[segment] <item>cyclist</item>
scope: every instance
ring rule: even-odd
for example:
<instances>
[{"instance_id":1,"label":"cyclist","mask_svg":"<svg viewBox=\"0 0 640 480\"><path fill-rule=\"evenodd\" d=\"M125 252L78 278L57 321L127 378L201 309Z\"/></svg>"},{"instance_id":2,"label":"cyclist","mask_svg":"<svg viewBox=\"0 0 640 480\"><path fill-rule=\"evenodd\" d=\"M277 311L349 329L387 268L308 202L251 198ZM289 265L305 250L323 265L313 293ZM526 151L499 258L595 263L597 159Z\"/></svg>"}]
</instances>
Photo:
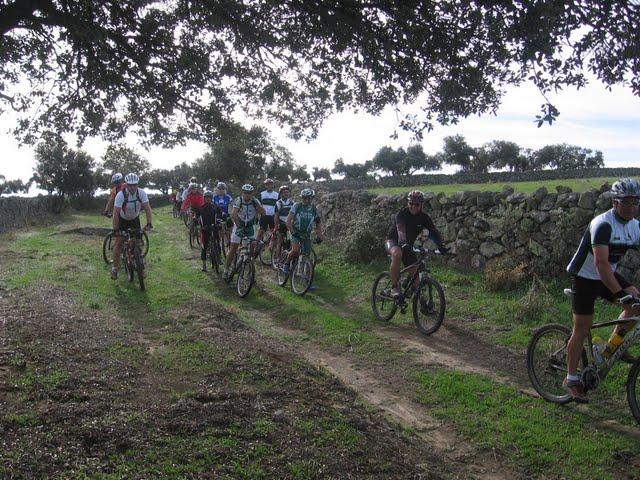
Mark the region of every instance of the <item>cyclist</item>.
<instances>
[{"instance_id":1,"label":"cyclist","mask_svg":"<svg viewBox=\"0 0 640 480\"><path fill-rule=\"evenodd\" d=\"M181 209L182 211L186 211L190 206L193 211L198 211L204 204L204 197L200 189L199 185L195 183L191 183L189 186L188 191L186 195L183 194L183 199Z\"/></svg>"},{"instance_id":2,"label":"cyclist","mask_svg":"<svg viewBox=\"0 0 640 480\"><path fill-rule=\"evenodd\" d=\"M257 238L258 240L262 240L264 233L267 229L275 229L275 223L274 219L275 211L275 206L279 197L278 192L273 191L274 181L270 178L264 179L264 184L266 189L260 192L260 201L264 208L265 212L260 218L259 228Z\"/></svg>"},{"instance_id":3,"label":"cyclist","mask_svg":"<svg viewBox=\"0 0 640 480\"><path fill-rule=\"evenodd\" d=\"M206 191L204 194L204 204L198 212L197 215L202 227L201 234L201 244L202 248L201 253L202 267L202 271L206 273L206 259L208 243L212 240L216 241L218 240L217 236L218 232L216 227L218 223L222 218L222 211L213 201L214 195L212 191Z\"/></svg>"},{"instance_id":4,"label":"cyclist","mask_svg":"<svg viewBox=\"0 0 640 480\"><path fill-rule=\"evenodd\" d=\"M229 277L229 268L236 254L242 237L246 237L255 238L255 229L254 227L259 215L264 215L265 211L259 200L253 196L254 188L251 184L246 184L242 186L240 197L234 200L232 207L231 216L234 223L233 229L231 235L231 241L229 251L226 257L223 277L226 281Z\"/></svg>"},{"instance_id":5,"label":"cyclist","mask_svg":"<svg viewBox=\"0 0 640 480\"><path fill-rule=\"evenodd\" d=\"M126 183L123 183L123 175L120 173L115 173L112 177L112 181L113 187L111 188L109 196L103 213L105 216L109 216L112 214L114 201L117 193L125 189L126 187Z\"/></svg>"},{"instance_id":6,"label":"cyclist","mask_svg":"<svg viewBox=\"0 0 640 480\"><path fill-rule=\"evenodd\" d=\"M229 215L229 206L233 200L232 196L227 193L227 187L225 183L220 181L216 186L216 193L213 197L213 201L221 210L226 219L228 218L227 225L230 229L233 223Z\"/></svg>"},{"instance_id":7,"label":"cyclist","mask_svg":"<svg viewBox=\"0 0 640 480\"><path fill-rule=\"evenodd\" d=\"M122 242L121 230L134 229L141 229L139 215L143 209L146 215L146 220L145 231L152 230L152 213L146 192L142 189L138 188L139 178L135 173L130 173L125 176L125 181L127 185L126 189L118 192L114 200L113 229L115 236L113 263L111 274L113 280L117 280ZM141 234L138 234L138 239L141 240Z\"/></svg>"},{"instance_id":8,"label":"cyclist","mask_svg":"<svg viewBox=\"0 0 640 480\"><path fill-rule=\"evenodd\" d=\"M316 241L319 244L322 240L322 232L320 215L312 201L316 193L311 188L304 188L300 194L302 201L294 204L290 210L286 220L286 226L292 236L291 245L291 249L282 268L284 273L289 273L290 263L302 250L305 254L311 250L311 242L310 235L315 223Z\"/></svg>"},{"instance_id":9,"label":"cyclist","mask_svg":"<svg viewBox=\"0 0 640 480\"><path fill-rule=\"evenodd\" d=\"M577 372L584 341L592 325L595 299L601 297L612 302L629 295L638 298L640 291L616 272L617 264L629 248L637 248L640 244L640 222L636 219L640 202L640 184L634 179L625 178L614 183L611 190L612 196L612 208L594 218L585 231L578 248L567 268L571 278L573 295L572 302L573 331L567 345L567 360L568 372L563 385L575 402L587 403L584 386ZM608 356L623 342L623 337L632 326L628 325L616 325L601 355ZM625 305L620 318L638 315L639 311Z\"/></svg>"},{"instance_id":10,"label":"cyclist","mask_svg":"<svg viewBox=\"0 0 640 480\"><path fill-rule=\"evenodd\" d=\"M293 204L293 202L290 198L290 188L286 185L284 185L279 188L280 199L276 203L275 210L275 214L278 218L278 230L277 243L275 251L277 252L281 252L282 244L286 236L288 230L287 229L286 220Z\"/></svg>"},{"instance_id":11,"label":"cyclist","mask_svg":"<svg viewBox=\"0 0 640 480\"><path fill-rule=\"evenodd\" d=\"M393 225L388 232L385 243L386 251L391 257L390 271L392 288L391 292L393 296L401 296L401 291L398 285L401 267L401 263L407 266L415 263L417 259L412 249L417 236L427 229L429 238L436 243L441 254L449 250L445 248L441 235L435 226L430 216L423 211L424 195L421 191L411 191L407 197L407 206L402 208L395 216Z\"/></svg>"}]
</instances>

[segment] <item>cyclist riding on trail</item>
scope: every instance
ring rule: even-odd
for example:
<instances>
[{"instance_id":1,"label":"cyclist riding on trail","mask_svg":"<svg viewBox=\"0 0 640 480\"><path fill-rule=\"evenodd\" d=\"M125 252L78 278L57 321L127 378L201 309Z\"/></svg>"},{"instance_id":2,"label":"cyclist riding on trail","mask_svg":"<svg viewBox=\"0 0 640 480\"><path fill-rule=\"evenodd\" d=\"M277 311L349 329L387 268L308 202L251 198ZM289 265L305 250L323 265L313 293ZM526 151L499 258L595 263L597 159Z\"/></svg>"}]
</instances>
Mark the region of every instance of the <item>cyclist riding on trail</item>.
<instances>
[{"instance_id":1,"label":"cyclist riding on trail","mask_svg":"<svg viewBox=\"0 0 640 480\"><path fill-rule=\"evenodd\" d=\"M222 214L226 221L227 227L232 228L233 223L229 215L229 206L233 200L232 196L227 193L227 185L223 182L218 182L216 186L216 193L213 197L213 203L217 205L221 210Z\"/></svg>"},{"instance_id":2,"label":"cyclist riding on trail","mask_svg":"<svg viewBox=\"0 0 640 480\"><path fill-rule=\"evenodd\" d=\"M424 195L421 191L411 191L407 197L407 206L402 208L395 216L394 223L388 232L385 244L386 249L391 257L390 273L392 289L391 293L396 297L402 295L398 285L401 267L401 263L407 266L414 263L418 260L412 250L413 244L420 233L426 229L430 239L436 243L440 252L444 253L448 250L444 246L441 235L435 226L430 216L423 211Z\"/></svg>"},{"instance_id":3,"label":"cyclist riding on trail","mask_svg":"<svg viewBox=\"0 0 640 480\"><path fill-rule=\"evenodd\" d=\"M260 201L253 197L254 187L249 184L242 185L241 195L233 203L231 217L234 223L233 229L231 235L231 241L229 251L226 257L223 277L225 280L229 278L229 269L237 251L242 237L255 238L255 225L260 215L264 215L265 211L260 202Z\"/></svg>"},{"instance_id":4,"label":"cyclist riding on trail","mask_svg":"<svg viewBox=\"0 0 640 480\"><path fill-rule=\"evenodd\" d=\"M214 238L215 231L215 227L222 218L222 214L221 210L213 201L213 192L207 190L204 194L204 203L197 215L202 227L201 234L201 249L202 271L206 273L206 265L208 246L209 241L216 240L218 239Z\"/></svg>"},{"instance_id":5,"label":"cyclist riding on trail","mask_svg":"<svg viewBox=\"0 0 640 480\"><path fill-rule=\"evenodd\" d=\"M204 197L197 184L191 183L189 187L187 195L183 199L181 210L186 211L189 207L196 212L201 209L204 204Z\"/></svg>"},{"instance_id":6,"label":"cyclist riding on trail","mask_svg":"<svg viewBox=\"0 0 640 480\"><path fill-rule=\"evenodd\" d=\"M116 196L118 192L123 191L126 187L126 183L123 183L123 175L120 173L115 173L112 177L112 181L113 187L111 188L109 196L103 213L106 217L112 214L114 202Z\"/></svg>"},{"instance_id":7,"label":"cyclist riding on trail","mask_svg":"<svg viewBox=\"0 0 640 480\"><path fill-rule=\"evenodd\" d=\"M640 202L640 185L636 180L627 178L615 182L611 189L612 199L612 208L594 218L586 229L578 248L567 268L567 272L571 275L572 291L573 332L567 346L567 362L568 372L563 385L575 402L582 403L588 402L582 381L577 371L583 345L592 324L595 299L600 297L612 302L630 295L637 298L640 294L636 287L631 284L616 272L617 265L628 249L640 247L640 222L636 219ZM616 325L601 354L605 357L611 355L623 341L624 336L634 325ZM640 310L625 306L619 318L625 318L640 314Z\"/></svg>"},{"instance_id":8,"label":"cyclist riding on trail","mask_svg":"<svg viewBox=\"0 0 640 480\"><path fill-rule=\"evenodd\" d=\"M126 175L125 180L127 188L117 193L114 202L113 229L115 236L115 244L114 249L113 264L110 277L116 281L118 273L122 243L122 237L119 231L130 229L141 229L139 215L143 209L146 215L146 220L145 231L152 230L152 212L149 203L148 197L145 191L138 187L139 179L138 175L131 173ZM141 234L138 234L138 238L141 239Z\"/></svg>"},{"instance_id":9,"label":"cyclist riding on trail","mask_svg":"<svg viewBox=\"0 0 640 480\"><path fill-rule=\"evenodd\" d=\"M306 253L311 251L311 240L310 236L315 224L316 238L316 242L320 243L322 239L321 217L312 201L315 196L315 192L309 188L304 188L300 194L302 201L294 204L290 210L286 220L286 225L292 236L291 249L282 268L285 274L289 274L290 262L297 257L301 250Z\"/></svg>"},{"instance_id":10,"label":"cyclist riding on trail","mask_svg":"<svg viewBox=\"0 0 640 480\"><path fill-rule=\"evenodd\" d=\"M261 191L259 199L265 210L265 214L260 217L259 229L257 236L258 240L262 240L264 233L269 229L275 229L275 222L274 218L275 214L275 207L279 197L279 194L273 190L274 182L272 179L268 178L264 180L265 190Z\"/></svg>"}]
</instances>

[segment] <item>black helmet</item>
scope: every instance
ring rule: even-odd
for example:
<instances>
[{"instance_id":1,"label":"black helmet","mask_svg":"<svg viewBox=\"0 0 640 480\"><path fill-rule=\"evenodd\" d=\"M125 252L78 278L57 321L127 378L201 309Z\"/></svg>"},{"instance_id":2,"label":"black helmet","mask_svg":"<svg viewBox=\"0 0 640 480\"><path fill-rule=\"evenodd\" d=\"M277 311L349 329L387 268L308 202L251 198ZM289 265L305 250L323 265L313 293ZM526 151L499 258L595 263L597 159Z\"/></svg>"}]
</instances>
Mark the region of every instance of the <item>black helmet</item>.
<instances>
[{"instance_id":1,"label":"black helmet","mask_svg":"<svg viewBox=\"0 0 640 480\"><path fill-rule=\"evenodd\" d=\"M422 192L418 191L411 191L407 196L407 201L410 203L416 204L420 204L424 203L424 195Z\"/></svg>"}]
</instances>

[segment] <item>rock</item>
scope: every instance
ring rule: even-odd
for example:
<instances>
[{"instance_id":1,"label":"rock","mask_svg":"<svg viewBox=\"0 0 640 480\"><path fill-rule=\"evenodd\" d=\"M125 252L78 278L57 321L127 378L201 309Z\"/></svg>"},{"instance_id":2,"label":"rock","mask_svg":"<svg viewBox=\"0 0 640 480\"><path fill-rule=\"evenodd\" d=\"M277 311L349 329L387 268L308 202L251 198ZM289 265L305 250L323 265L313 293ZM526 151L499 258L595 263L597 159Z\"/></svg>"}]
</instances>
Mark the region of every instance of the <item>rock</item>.
<instances>
[{"instance_id":1,"label":"rock","mask_svg":"<svg viewBox=\"0 0 640 480\"><path fill-rule=\"evenodd\" d=\"M520 221L520 225L522 229L526 232L531 232L535 229L535 225L534 221L530 218L524 218Z\"/></svg>"},{"instance_id":2,"label":"rock","mask_svg":"<svg viewBox=\"0 0 640 480\"><path fill-rule=\"evenodd\" d=\"M556 204L557 198L557 194L548 194L541 202L539 206L540 211L541 210L548 211L554 208Z\"/></svg>"},{"instance_id":3,"label":"rock","mask_svg":"<svg viewBox=\"0 0 640 480\"><path fill-rule=\"evenodd\" d=\"M547 211L543 211L537 210L539 211L534 211L529 213L530 218L532 218L537 224L541 224L546 222L550 219L550 215Z\"/></svg>"},{"instance_id":4,"label":"rock","mask_svg":"<svg viewBox=\"0 0 640 480\"><path fill-rule=\"evenodd\" d=\"M505 249L502 245L496 242L485 242L480 245L480 253L486 258L492 258L503 253L504 253Z\"/></svg>"},{"instance_id":5,"label":"rock","mask_svg":"<svg viewBox=\"0 0 640 480\"><path fill-rule=\"evenodd\" d=\"M541 257L545 255L546 251L544 247L539 243L532 239L530 239L528 245L528 250L536 256Z\"/></svg>"},{"instance_id":6,"label":"rock","mask_svg":"<svg viewBox=\"0 0 640 480\"><path fill-rule=\"evenodd\" d=\"M556 203L556 207L573 207L577 205L578 197L578 193L568 192L566 193L559 193Z\"/></svg>"},{"instance_id":7,"label":"rock","mask_svg":"<svg viewBox=\"0 0 640 480\"><path fill-rule=\"evenodd\" d=\"M532 195L532 196L536 201L538 204L548 195L548 191L546 187L542 187L538 188Z\"/></svg>"},{"instance_id":8,"label":"rock","mask_svg":"<svg viewBox=\"0 0 640 480\"><path fill-rule=\"evenodd\" d=\"M473 221L473 227L481 231L487 231L491 228L490 227L489 223L481 219L477 218Z\"/></svg>"},{"instance_id":9,"label":"rock","mask_svg":"<svg viewBox=\"0 0 640 480\"><path fill-rule=\"evenodd\" d=\"M280 409L275 411L272 415L273 422L274 421L280 423L282 423L286 421L286 415L284 411Z\"/></svg>"},{"instance_id":10,"label":"rock","mask_svg":"<svg viewBox=\"0 0 640 480\"><path fill-rule=\"evenodd\" d=\"M557 186L556 187L556 192L559 194L567 194L572 192L572 190L571 188L566 186L559 185Z\"/></svg>"},{"instance_id":11,"label":"rock","mask_svg":"<svg viewBox=\"0 0 640 480\"><path fill-rule=\"evenodd\" d=\"M574 212L574 220L573 225L580 227L584 227L592 220L595 215L592 209L577 208Z\"/></svg>"},{"instance_id":12,"label":"rock","mask_svg":"<svg viewBox=\"0 0 640 480\"><path fill-rule=\"evenodd\" d=\"M508 196L506 199L507 202L512 204L524 202L525 201L527 197L525 193L519 192L518 193L514 193Z\"/></svg>"},{"instance_id":13,"label":"rock","mask_svg":"<svg viewBox=\"0 0 640 480\"><path fill-rule=\"evenodd\" d=\"M596 206L597 192L594 190L590 190L580 194L578 202L578 207L583 209L587 209L593 211Z\"/></svg>"},{"instance_id":14,"label":"rock","mask_svg":"<svg viewBox=\"0 0 640 480\"><path fill-rule=\"evenodd\" d=\"M606 191L599 196L596 201L596 207L597 209L602 211L610 209L612 206L612 200L613 196L611 192L610 191Z\"/></svg>"},{"instance_id":15,"label":"rock","mask_svg":"<svg viewBox=\"0 0 640 480\"><path fill-rule=\"evenodd\" d=\"M479 254L475 254L471 259L471 264L472 268L480 270L480 269L484 268L486 262L485 258L481 255Z\"/></svg>"},{"instance_id":16,"label":"rock","mask_svg":"<svg viewBox=\"0 0 640 480\"><path fill-rule=\"evenodd\" d=\"M514 189L510 186L508 185L504 185L501 190L500 195L501 197L506 198L510 195L514 193Z\"/></svg>"},{"instance_id":17,"label":"rock","mask_svg":"<svg viewBox=\"0 0 640 480\"><path fill-rule=\"evenodd\" d=\"M496 204L496 200L494 194L491 192L482 192L477 195L476 200L476 205L479 207L483 207L492 206Z\"/></svg>"}]
</instances>

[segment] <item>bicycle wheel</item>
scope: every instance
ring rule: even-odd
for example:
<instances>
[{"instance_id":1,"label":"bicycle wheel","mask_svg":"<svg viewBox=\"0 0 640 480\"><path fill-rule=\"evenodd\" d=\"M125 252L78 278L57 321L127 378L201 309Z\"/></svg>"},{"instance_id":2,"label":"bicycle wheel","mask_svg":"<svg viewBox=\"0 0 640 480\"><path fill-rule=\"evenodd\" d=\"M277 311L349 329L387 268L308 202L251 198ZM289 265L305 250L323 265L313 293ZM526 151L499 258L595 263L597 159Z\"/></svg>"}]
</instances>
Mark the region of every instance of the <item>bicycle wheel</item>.
<instances>
[{"instance_id":1,"label":"bicycle wheel","mask_svg":"<svg viewBox=\"0 0 640 480\"><path fill-rule=\"evenodd\" d=\"M439 329L443 322L444 318L446 305L444 291L441 285L434 278L427 278L420 286L417 293L414 295L413 304L413 315L415 323L419 331L425 335L430 335Z\"/></svg>"},{"instance_id":2,"label":"bicycle wheel","mask_svg":"<svg viewBox=\"0 0 640 480\"><path fill-rule=\"evenodd\" d=\"M142 258L142 253L137 245L134 248L134 267L137 272L138 281L141 291L145 291L144 267L143 256Z\"/></svg>"},{"instance_id":3,"label":"bicycle wheel","mask_svg":"<svg viewBox=\"0 0 640 480\"><path fill-rule=\"evenodd\" d=\"M308 291L312 284L314 273L314 266L309 255L300 255L295 263L295 265L292 269L291 280L291 288L294 294L302 296Z\"/></svg>"},{"instance_id":4,"label":"bicycle wheel","mask_svg":"<svg viewBox=\"0 0 640 480\"><path fill-rule=\"evenodd\" d=\"M211 265L213 269L215 269L216 274L219 274L220 257L219 250L219 243L217 239L213 238L209 240L209 250Z\"/></svg>"},{"instance_id":5,"label":"bicycle wheel","mask_svg":"<svg viewBox=\"0 0 640 480\"><path fill-rule=\"evenodd\" d=\"M123 263L128 281L133 283L134 277L134 273L133 266L131 262L129 262L127 253L125 252L123 255L122 263ZM123 249L127 249L128 247L129 246L123 245Z\"/></svg>"},{"instance_id":6,"label":"bicycle wheel","mask_svg":"<svg viewBox=\"0 0 640 480\"><path fill-rule=\"evenodd\" d=\"M550 402L560 404L565 404L572 401L571 396L566 393L562 384L567 372L566 355L567 343L571 335L571 329L566 326L558 324L550 324L542 327L535 332L527 348L527 371L533 387L541 397ZM582 365L587 365L586 353L583 348L582 355Z\"/></svg>"},{"instance_id":7,"label":"bicycle wheel","mask_svg":"<svg viewBox=\"0 0 640 480\"><path fill-rule=\"evenodd\" d=\"M389 272L383 272L378 275L373 284L372 291L372 309L375 316L379 321L389 321L395 314L397 306L391 294L391 278Z\"/></svg>"},{"instance_id":8,"label":"bicycle wheel","mask_svg":"<svg viewBox=\"0 0 640 480\"><path fill-rule=\"evenodd\" d=\"M254 283L255 279L255 267L253 262L249 260L245 260L239 267L238 275L236 284L237 290L238 295L242 298L246 297L249 293Z\"/></svg>"},{"instance_id":9,"label":"bicycle wheel","mask_svg":"<svg viewBox=\"0 0 640 480\"><path fill-rule=\"evenodd\" d=\"M148 233L144 231L143 230L142 235L143 246L141 250L142 256L143 258L147 256L149 249L149 239L147 234Z\"/></svg>"},{"instance_id":10,"label":"bicycle wheel","mask_svg":"<svg viewBox=\"0 0 640 480\"><path fill-rule=\"evenodd\" d=\"M107 265L111 264L113 260L113 232L111 232L105 236L103 243L102 251L104 260Z\"/></svg>"},{"instance_id":11,"label":"bicycle wheel","mask_svg":"<svg viewBox=\"0 0 640 480\"><path fill-rule=\"evenodd\" d=\"M316 266L317 262L317 255L315 251L312 246L310 254L310 257L314 267Z\"/></svg>"},{"instance_id":12,"label":"bicycle wheel","mask_svg":"<svg viewBox=\"0 0 640 480\"><path fill-rule=\"evenodd\" d=\"M285 273L281 270L286 261L288 254L285 250L280 256L280 260L277 264L276 269L276 274L277 282L279 286L284 287L286 284L289 277L290 273Z\"/></svg>"},{"instance_id":13,"label":"bicycle wheel","mask_svg":"<svg viewBox=\"0 0 640 480\"><path fill-rule=\"evenodd\" d=\"M189 227L189 217L186 213L182 213L182 217L185 227Z\"/></svg>"},{"instance_id":14,"label":"bicycle wheel","mask_svg":"<svg viewBox=\"0 0 640 480\"><path fill-rule=\"evenodd\" d=\"M189 232L189 244L191 249L196 248L198 243L196 239L196 233L195 229L191 228Z\"/></svg>"},{"instance_id":15,"label":"bicycle wheel","mask_svg":"<svg viewBox=\"0 0 640 480\"><path fill-rule=\"evenodd\" d=\"M273 252L271 242L271 234L264 240L265 244L261 246L259 253L259 258L261 263L266 266L271 266L273 262Z\"/></svg>"},{"instance_id":16,"label":"bicycle wheel","mask_svg":"<svg viewBox=\"0 0 640 480\"><path fill-rule=\"evenodd\" d=\"M640 424L640 406L639 402L640 392L640 382L637 380L640 373L640 360L637 360L632 366L629 372L627 380L627 400L632 413L637 422Z\"/></svg>"}]
</instances>

